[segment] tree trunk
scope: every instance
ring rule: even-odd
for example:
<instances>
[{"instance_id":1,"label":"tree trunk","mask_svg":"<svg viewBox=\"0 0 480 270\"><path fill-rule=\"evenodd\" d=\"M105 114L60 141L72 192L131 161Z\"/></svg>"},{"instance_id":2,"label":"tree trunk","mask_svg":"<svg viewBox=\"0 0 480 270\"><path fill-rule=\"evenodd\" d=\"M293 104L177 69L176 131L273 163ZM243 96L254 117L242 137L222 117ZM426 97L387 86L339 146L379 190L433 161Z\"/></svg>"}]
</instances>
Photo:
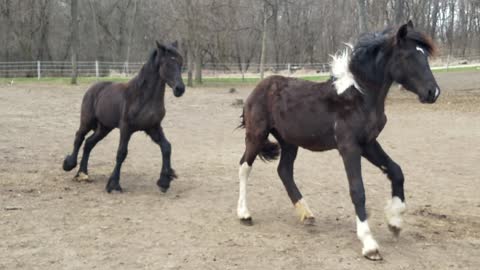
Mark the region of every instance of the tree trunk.
<instances>
[{"instance_id":1,"label":"tree trunk","mask_svg":"<svg viewBox=\"0 0 480 270\"><path fill-rule=\"evenodd\" d=\"M266 48L267 28L267 11L266 4L264 4L263 17L263 26L262 43L261 48L260 67L260 79L264 79L264 72L265 56Z\"/></svg>"},{"instance_id":2,"label":"tree trunk","mask_svg":"<svg viewBox=\"0 0 480 270\"><path fill-rule=\"evenodd\" d=\"M92 13L93 35L95 45L94 52L94 56L96 61L100 60L99 59L99 43L100 45L97 27L97 17L95 8L93 4L93 0L89 0L89 5Z\"/></svg>"},{"instance_id":3,"label":"tree trunk","mask_svg":"<svg viewBox=\"0 0 480 270\"><path fill-rule=\"evenodd\" d=\"M357 0L358 7L359 13L358 11L359 21L359 27L360 33L364 33L368 32L367 19L366 0Z\"/></svg>"},{"instance_id":4,"label":"tree trunk","mask_svg":"<svg viewBox=\"0 0 480 270\"><path fill-rule=\"evenodd\" d=\"M432 3L433 6L432 19L430 31L430 36L433 38L431 39L435 39L438 19L439 7L439 0L433 0Z\"/></svg>"},{"instance_id":5,"label":"tree trunk","mask_svg":"<svg viewBox=\"0 0 480 270\"><path fill-rule=\"evenodd\" d=\"M192 51L191 46L187 46L188 48L186 53L187 55L187 85L188 87L192 87L193 85L193 55Z\"/></svg>"},{"instance_id":6,"label":"tree trunk","mask_svg":"<svg viewBox=\"0 0 480 270\"><path fill-rule=\"evenodd\" d=\"M130 71L128 65L130 57L131 43L132 45L133 39L133 34L135 27L135 23L137 15L137 0L134 0L134 5L132 22L130 30L128 42L127 46L126 59L126 72L129 73Z\"/></svg>"},{"instance_id":7,"label":"tree trunk","mask_svg":"<svg viewBox=\"0 0 480 270\"><path fill-rule=\"evenodd\" d=\"M404 14L404 0L396 0L395 3L395 23L398 25L402 24L404 19L403 20Z\"/></svg>"},{"instance_id":8,"label":"tree trunk","mask_svg":"<svg viewBox=\"0 0 480 270\"><path fill-rule=\"evenodd\" d=\"M195 52L195 79L195 83L200 84L202 84L202 58L201 51L198 47Z\"/></svg>"},{"instance_id":9,"label":"tree trunk","mask_svg":"<svg viewBox=\"0 0 480 270\"><path fill-rule=\"evenodd\" d=\"M72 43L71 47L72 53L71 52L72 67L71 84L77 84L78 70L77 62L78 44L79 40L78 33L78 0L71 0L71 13Z\"/></svg>"}]
</instances>

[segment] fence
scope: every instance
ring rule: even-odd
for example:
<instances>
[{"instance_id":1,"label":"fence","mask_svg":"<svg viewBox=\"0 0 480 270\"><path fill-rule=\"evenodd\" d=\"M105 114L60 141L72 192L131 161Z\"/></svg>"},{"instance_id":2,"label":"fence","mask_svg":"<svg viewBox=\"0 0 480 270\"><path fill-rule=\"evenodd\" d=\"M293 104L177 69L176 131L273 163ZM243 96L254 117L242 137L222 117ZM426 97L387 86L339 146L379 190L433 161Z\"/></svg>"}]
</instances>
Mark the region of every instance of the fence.
<instances>
[{"instance_id":1,"label":"fence","mask_svg":"<svg viewBox=\"0 0 480 270\"><path fill-rule=\"evenodd\" d=\"M70 61L29 61L25 62L0 62L0 77L35 77L39 79L43 77L69 77L72 73L72 65ZM80 61L78 64L78 76L83 77L131 77L139 71L143 64L140 62L115 62L93 61ZM234 63L207 63L202 66L202 76L207 77L258 77L260 72L260 65L257 63L242 64ZM323 74L328 74L330 66L329 63L288 63L284 64L265 64L264 69L267 75L272 74L278 74L292 76L305 76ZM463 67L467 67L480 68L480 56L469 56L468 59L460 57L448 56L435 58L431 63L432 69L445 69Z\"/></svg>"}]
</instances>

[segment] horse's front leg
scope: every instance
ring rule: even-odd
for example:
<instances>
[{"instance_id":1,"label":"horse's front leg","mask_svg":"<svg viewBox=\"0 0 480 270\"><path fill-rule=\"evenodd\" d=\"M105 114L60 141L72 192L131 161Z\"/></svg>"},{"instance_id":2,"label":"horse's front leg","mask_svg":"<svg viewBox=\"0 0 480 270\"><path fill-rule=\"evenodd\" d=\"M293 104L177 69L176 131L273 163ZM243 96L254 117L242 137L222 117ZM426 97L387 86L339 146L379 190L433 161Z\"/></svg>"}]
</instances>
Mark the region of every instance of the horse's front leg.
<instances>
[{"instance_id":1,"label":"horse's front leg","mask_svg":"<svg viewBox=\"0 0 480 270\"><path fill-rule=\"evenodd\" d=\"M174 171L171 166L171 152L172 150L171 145L166 138L162 128L159 125L159 127L147 131L147 133L155 143L159 145L161 149L163 162L159 180L158 179L157 184L162 192L166 192L170 186L170 182L177 177Z\"/></svg>"},{"instance_id":2,"label":"horse's front leg","mask_svg":"<svg viewBox=\"0 0 480 270\"><path fill-rule=\"evenodd\" d=\"M366 200L363 182L361 174L361 148L357 145L352 143L348 143L339 147L339 151L342 157L346 171L349 183L350 195L355 208L357 229L357 235L363 245L362 254L367 258L371 260L380 260L383 258L380 256L378 244L373 237L368 224L365 203Z\"/></svg>"},{"instance_id":3,"label":"horse's front leg","mask_svg":"<svg viewBox=\"0 0 480 270\"><path fill-rule=\"evenodd\" d=\"M126 158L128 153L128 144L131 137L132 133L128 127L120 127L120 141L119 146L117 151L116 162L115 167L112 173L106 186L106 191L109 193L114 190L121 192L123 191L119 183L120 176L120 172L122 164Z\"/></svg>"},{"instance_id":4,"label":"horse's front leg","mask_svg":"<svg viewBox=\"0 0 480 270\"><path fill-rule=\"evenodd\" d=\"M394 162L384 151L378 142L375 141L370 144L366 145L362 155L374 165L379 168L385 173L386 173L391 182L392 192L392 197L385 208L385 213L387 220L389 229L393 232L395 236L398 236L401 230L403 221L402 215L406 208L405 204L404 189L404 178L403 173L399 165Z\"/></svg>"}]
</instances>

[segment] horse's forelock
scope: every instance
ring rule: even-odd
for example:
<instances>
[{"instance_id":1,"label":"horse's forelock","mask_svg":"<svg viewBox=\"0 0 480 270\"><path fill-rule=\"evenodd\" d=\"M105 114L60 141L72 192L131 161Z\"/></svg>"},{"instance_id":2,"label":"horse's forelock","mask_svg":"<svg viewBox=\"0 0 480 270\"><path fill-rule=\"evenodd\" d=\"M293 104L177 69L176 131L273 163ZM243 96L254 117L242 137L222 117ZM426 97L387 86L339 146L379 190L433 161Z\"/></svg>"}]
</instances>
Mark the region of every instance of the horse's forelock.
<instances>
[{"instance_id":1,"label":"horse's forelock","mask_svg":"<svg viewBox=\"0 0 480 270\"><path fill-rule=\"evenodd\" d=\"M437 52L437 48L434 43L432 39L428 36L421 32L415 31L409 31L407 34L407 39L409 39L415 42L423 48L427 50L430 57L431 56L436 56Z\"/></svg>"}]
</instances>

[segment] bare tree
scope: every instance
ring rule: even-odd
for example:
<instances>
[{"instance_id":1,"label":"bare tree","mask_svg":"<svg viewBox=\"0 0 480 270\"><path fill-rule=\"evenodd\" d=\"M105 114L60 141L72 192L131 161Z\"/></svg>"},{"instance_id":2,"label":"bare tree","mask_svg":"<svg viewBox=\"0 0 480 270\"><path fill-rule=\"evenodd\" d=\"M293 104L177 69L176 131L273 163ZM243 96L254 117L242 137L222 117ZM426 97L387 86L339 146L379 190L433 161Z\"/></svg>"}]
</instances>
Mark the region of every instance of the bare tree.
<instances>
[{"instance_id":1,"label":"bare tree","mask_svg":"<svg viewBox=\"0 0 480 270\"><path fill-rule=\"evenodd\" d=\"M366 0L357 0L358 8L359 12L359 21L360 33L363 33L368 32L367 19Z\"/></svg>"},{"instance_id":2,"label":"bare tree","mask_svg":"<svg viewBox=\"0 0 480 270\"><path fill-rule=\"evenodd\" d=\"M262 38L261 48L260 61L260 79L264 79L264 70L265 58L266 50L267 34L268 24L267 26L268 21L268 17L267 13L268 7L267 9L268 1L264 0L263 11L263 19Z\"/></svg>"},{"instance_id":3,"label":"bare tree","mask_svg":"<svg viewBox=\"0 0 480 270\"><path fill-rule=\"evenodd\" d=\"M77 84L78 70L77 56L78 52L79 37L78 28L78 0L71 0L71 31L72 35L71 42L72 43L71 47L72 53L71 51L72 67L71 84Z\"/></svg>"}]
</instances>

